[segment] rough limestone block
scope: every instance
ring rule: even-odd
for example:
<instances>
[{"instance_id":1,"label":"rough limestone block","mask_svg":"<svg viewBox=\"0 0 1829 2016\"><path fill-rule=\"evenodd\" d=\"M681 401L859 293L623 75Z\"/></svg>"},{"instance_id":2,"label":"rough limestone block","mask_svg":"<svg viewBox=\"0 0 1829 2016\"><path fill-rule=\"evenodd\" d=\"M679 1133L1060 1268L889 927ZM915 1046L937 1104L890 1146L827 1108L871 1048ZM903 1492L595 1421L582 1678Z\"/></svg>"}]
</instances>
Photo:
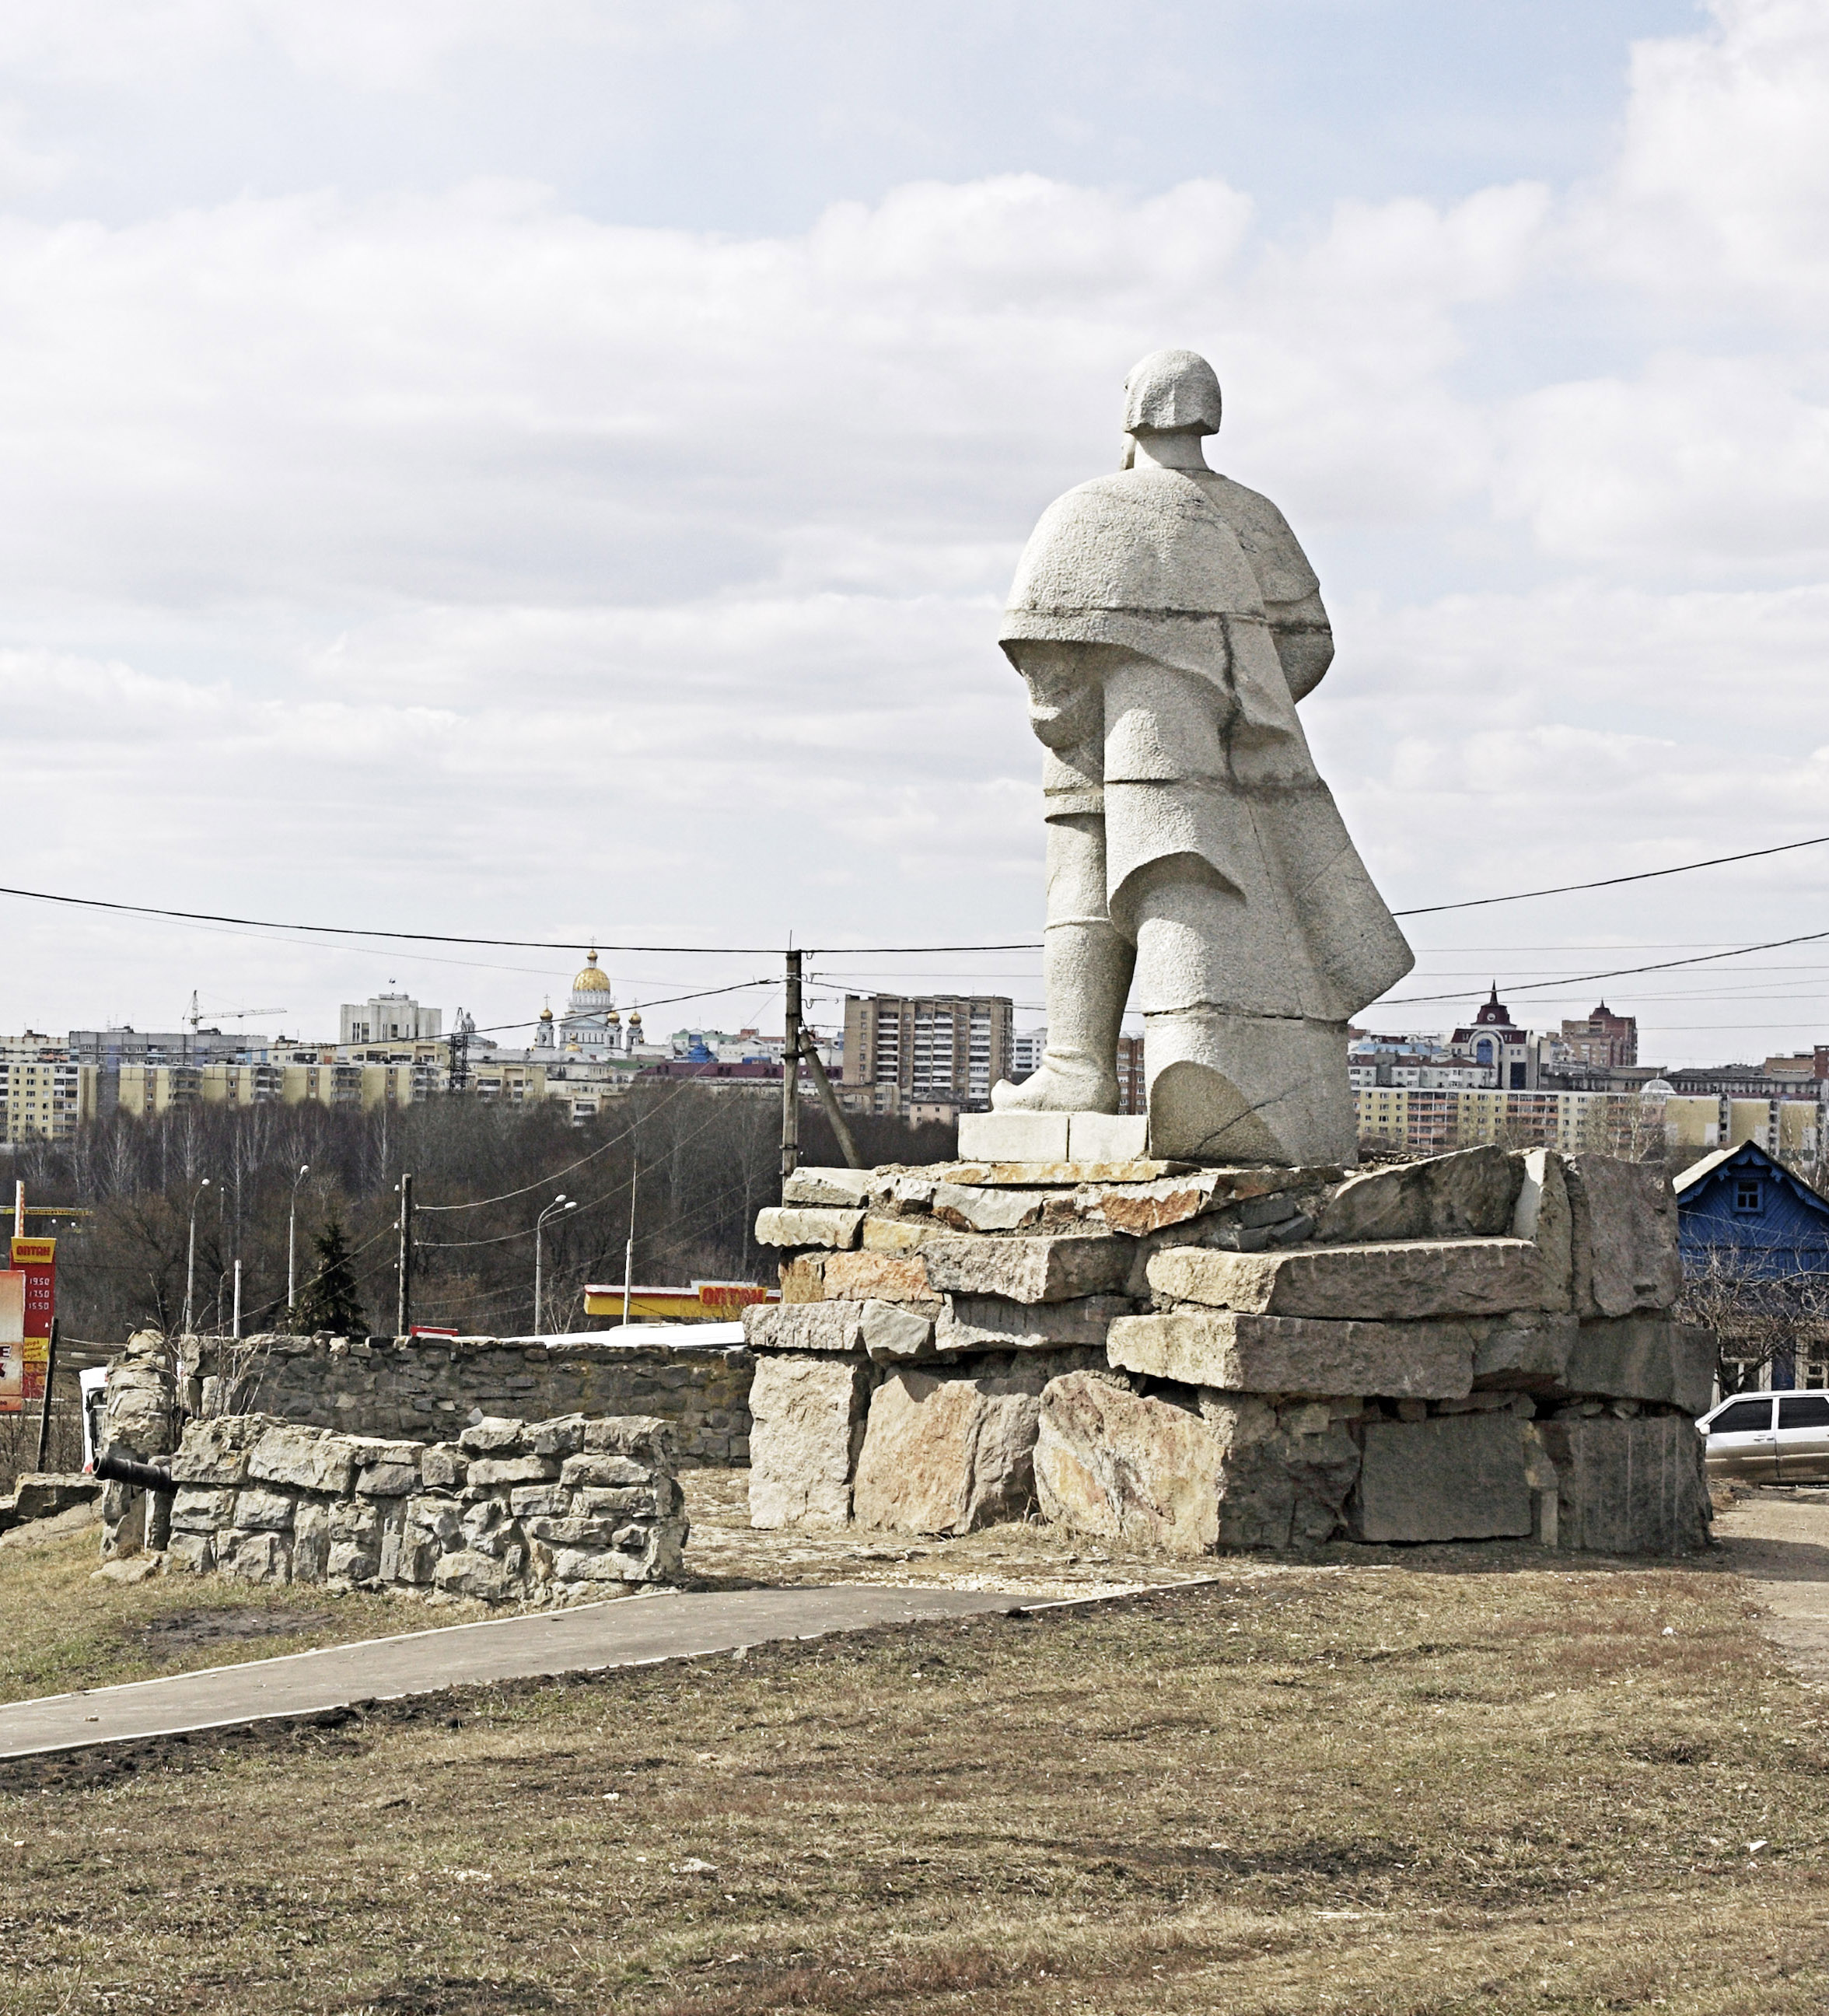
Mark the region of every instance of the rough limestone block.
<instances>
[{"instance_id":1,"label":"rough limestone block","mask_svg":"<svg viewBox=\"0 0 1829 2016\"><path fill-rule=\"evenodd\" d=\"M207 1532L172 1532L165 1555L168 1572L182 1571L200 1574L210 1572L216 1567L215 1544L213 1535Z\"/></svg>"},{"instance_id":2,"label":"rough limestone block","mask_svg":"<svg viewBox=\"0 0 1829 2016\"><path fill-rule=\"evenodd\" d=\"M290 1550L285 1535L271 1531L247 1532L233 1529L217 1537L217 1556L219 1571L258 1585L286 1584L291 1579Z\"/></svg>"},{"instance_id":3,"label":"rough limestone block","mask_svg":"<svg viewBox=\"0 0 1829 2016\"><path fill-rule=\"evenodd\" d=\"M746 1342L753 1349L759 1351L833 1352L853 1353L862 1349L862 1305L854 1301L818 1301L750 1305L743 1316Z\"/></svg>"},{"instance_id":4,"label":"rough limestone block","mask_svg":"<svg viewBox=\"0 0 1829 2016\"><path fill-rule=\"evenodd\" d=\"M921 1310L887 1301L871 1299L861 1305L860 1330L863 1348L873 1361L885 1364L934 1355L934 1325L932 1319Z\"/></svg>"},{"instance_id":5,"label":"rough limestone block","mask_svg":"<svg viewBox=\"0 0 1829 2016\"><path fill-rule=\"evenodd\" d=\"M248 1460L248 1474L251 1478L337 1496L347 1496L352 1487L356 1459L351 1439L296 1426L267 1428L255 1443Z\"/></svg>"},{"instance_id":6,"label":"rough limestone block","mask_svg":"<svg viewBox=\"0 0 1829 2016\"><path fill-rule=\"evenodd\" d=\"M889 1254L905 1254L914 1251L931 1238L943 1235L949 1228L928 1220L890 1217L872 1212L866 1217L861 1235L861 1246L866 1251Z\"/></svg>"},{"instance_id":7,"label":"rough limestone block","mask_svg":"<svg viewBox=\"0 0 1829 2016\"><path fill-rule=\"evenodd\" d=\"M420 1465L421 1481L427 1489L462 1489L467 1480L468 1461L456 1443L445 1442L430 1445L423 1451Z\"/></svg>"},{"instance_id":8,"label":"rough limestone block","mask_svg":"<svg viewBox=\"0 0 1829 2016\"><path fill-rule=\"evenodd\" d=\"M519 1594L520 1563L511 1557L497 1558L466 1550L445 1554L437 1561L431 1576L436 1589L451 1595L499 1603L512 1600Z\"/></svg>"},{"instance_id":9,"label":"rough limestone block","mask_svg":"<svg viewBox=\"0 0 1829 2016\"><path fill-rule=\"evenodd\" d=\"M610 1489L581 1488L571 1495L573 1511L581 1516L613 1518L618 1521L631 1517L649 1519L668 1514L679 1509L680 1495L675 1481L660 1478L651 1487Z\"/></svg>"},{"instance_id":10,"label":"rough limestone block","mask_svg":"<svg viewBox=\"0 0 1829 2016\"><path fill-rule=\"evenodd\" d=\"M442 1546L455 1546L460 1533L463 1508L455 1499L427 1492L409 1498L401 1510L405 1526L421 1532Z\"/></svg>"},{"instance_id":11,"label":"rough limestone block","mask_svg":"<svg viewBox=\"0 0 1829 2016\"><path fill-rule=\"evenodd\" d=\"M555 1478L560 1474L560 1462L556 1457L517 1456L481 1457L470 1462L467 1488L472 1490L491 1490L502 1485L532 1483Z\"/></svg>"},{"instance_id":12,"label":"rough limestone block","mask_svg":"<svg viewBox=\"0 0 1829 2016\"><path fill-rule=\"evenodd\" d=\"M1113 1321L1129 1313L1132 1305L1123 1295L1096 1295L1052 1302L1027 1304L992 1296L949 1295L934 1332L935 1349L942 1355L996 1351L1046 1352L1075 1348L1104 1348Z\"/></svg>"},{"instance_id":13,"label":"rough limestone block","mask_svg":"<svg viewBox=\"0 0 1829 2016\"><path fill-rule=\"evenodd\" d=\"M333 1539L329 1551L326 1568L326 1580L358 1583L371 1582L378 1573L378 1552L348 1539Z\"/></svg>"},{"instance_id":14,"label":"rough limestone block","mask_svg":"<svg viewBox=\"0 0 1829 2016\"><path fill-rule=\"evenodd\" d=\"M1008 1188L982 1188L942 1183L935 1186L931 1208L934 1215L945 1224L960 1230L985 1233L1017 1230L1034 1225L1040 1219L1050 1193L1045 1190L1028 1190Z\"/></svg>"},{"instance_id":15,"label":"rough limestone block","mask_svg":"<svg viewBox=\"0 0 1829 2016\"><path fill-rule=\"evenodd\" d=\"M1193 1171L1134 1184L1089 1185L1080 1194L1081 1208L1088 1215L1095 1215L1114 1231L1138 1237L1190 1220L1242 1201L1293 1188L1295 1179L1312 1173L1301 1171L1213 1168Z\"/></svg>"},{"instance_id":16,"label":"rough limestone block","mask_svg":"<svg viewBox=\"0 0 1829 2016\"><path fill-rule=\"evenodd\" d=\"M1612 1553L1673 1555L1694 1551L1708 1544L1711 1507L1705 1474L1704 1442L1690 1420L1678 1414L1621 1419L1604 1415L1588 1418L1539 1420L1533 1427L1557 1472L1559 1544L1565 1547Z\"/></svg>"},{"instance_id":17,"label":"rough limestone block","mask_svg":"<svg viewBox=\"0 0 1829 2016\"><path fill-rule=\"evenodd\" d=\"M297 1501L290 1493L246 1488L236 1495L230 1524L239 1528L284 1532L292 1529Z\"/></svg>"},{"instance_id":18,"label":"rough limestone block","mask_svg":"<svg viewBox=\"0 0 1829 2016\"><path fill-rule=\"evenodd\" d=\"M951 1378L905 1370L891 1373L872 1395L852 1494L854 1514L859 1523L909 1532L963 1534L1003 1520L1021 1517L1034 1503L1033 1457L1040 1400L1032 1384L995 1378Z\"/></svg>"},{"instance_id":19,"label":"rough limestone block","mask_svg":"<svg viewBox=\"0 0 1829 2016\"><path fill-rule=\"evenodd\" d=\"M1069 1160L1068 1143L1069 1116L1064 1113L1014 1111L960 1114L959 1123L958 1152L960 1160L1003 1163L1065 1163Z\"/></svg>"},{"instance_id":20,"label":"rough limestone block","mask_svg":"<svg viewBox=\"0 0 1829 2016\"><path fill-rule=\"evenodd\" d=\"M754 1234L759 1244L784 1247L815 1247L848 1249L855 1247L865 1213L859 1208L770 1207L758 1211Z\"/></svg>"},{"instance_id":21,"label":"rough limestone block","mask_svg":"<svg viewBox=\"0 0 1829 2016\"><path fill-rule=\"evenodd\" d=\"M1109 1375L1081 1371L1052 1381L1042 1395L1034 1458L1035 1487L1042 1517L1078 1533L1188 1556L1212 1551L1219 1541L1218 1481L1226 1451L1224 1438L1197 1413L1165 1401L1139 1395Z\"/></svg>"},{"instance_id":22,"label":"rough limestone block","mask_svg":"<svg viewBox=\"0 0 1829 2016\"><path fill-rule=\"evenodd\" d=\"M1276 1405L1257 1396L1202 1390L1199 1412L1223 1448L1218 1484L1218 1543L1222 1547L1283 1549L1320 1543L1332 1537L1341 1524L1343 1507L1359 1474L1361 1452L1344 1424L1362 1411L1357 1400Z\"/></svg>"},{"instance_id":23,"label":"rough limestone block","mask_svg":"<svg viewBox=\"0 0 1829 2016\"><path fill-rule=\"evenodd\" d=\"M628 1414L587 1420L583 1446L586 1453L622 1455L653 1469L672 1471L677 1462L677 1426L671 1420L655 1416Z\"/></svg>"},{"instance_id":24,"label":"rough limestone block","mask_svg":"<svg viewBox=\"0 0 1829 2016\"><path fill-rule=\"evenodd\" d=\"M1509 1235L1524 1173L1518 1157L1496 1147L1485 1146L1432 1157L1413 1164L1373 1170L1347 1178L1318 1215L1315 1237L1321 1241L1363 1243L1421 1239L1453 1239Z\"/></svg>"},{"instance_id":25,"label":"rough limestone block","mask_svg":"<svg viewBox=\"0 0 1829 2016\"><path fill-rule=\"evenodd\" d=\"M1077 1163L1114 1164L1140 1160L1147 1155L1148 1146L1147 1115L1106 1114L1082 1111L1069 1114L1067 1160Z\"/></svg>"},{"instance_id":26,"label":"rough limestone block","mask_svg":"<svg viewBox=\"0 0 1829 2016\"><path fill-rule=\"evenodd\" d=\"M758 1360L751 1391L750 1506L752 1526L843 1528L851 1517L852 1479L873 1378L867 1363L833 1357L772 1354Z\"/></svg>"},{"instance_id":27,"label":"rough limestone block","mask_svg":"<svg viewBox=\"0 0 1829 2016\"><path fill-rule=\"evenodd\" d=\"M574 1515L561 1517L532 1517L524 1523L528 1536L558 1547L608 1546L620 1523L613 1518Z\"/></svg>"},{"instance_id":28,"label":"rough limestone block","mask_svg":"<svg viewBox=\"0 0 1829 2016\"><path fill-rule=\"evenodd\" d=\"M1568 1393L1585 1396L1602 1396L1675 1405L1692 1417L1706 1412L1712 1403L1717 1348L1713 1331L1673 1323L1667 1316L1644 1314L1581 1323L1560 1384Z\"/></svg>"},{"instance_id":29,"label":"rough limestone block","mask_svg":"<svg viewBox=\"0 0 1829 2016\"><path fill-rule=\"evenodd\" d=\"M932 1241L922 1250L927 1277L935 1287L952 1294L994 1296L1023 1303L1051 1302L1119 1290L1129 1273L1132 1242L1109 1234L1069 1234L999 1238L952 1237Z\"/></svg>"},{"instance_id":30,"label":"rough limestone block","mask_svg":"<svg viewBox=\"0 0 1829 2016\"><path fill-rule=\"evenodd\" d=\"M458 1438L459 1447L470 1456L506 1456L524 1453L526 1423L518 1418L487 1417L464 1428Z\"/></svg>"},{"instance_id":31,"label":"rough limestone block","mask_svg":"<svg viewBox=\"0 0 1829 2016\"><path fill-rule=\"evenodd\" d=\"M292 1550L292 1576L295 1582L320 1582L326 1579L332 1540L329 1509L325 1504L305 1501L298 1504L294 1518Z\"/></svg>"},{"instance_id":32,"label":"rough limestone block","mask_svg":"<svg viewBox=\"0 0 1829 2016\"><path fill-rule=\"evenodd\" d=\"M170 1521L172 1532L211 1532L233 1523L232 1510L235 1493L230 1489L215 1489L196 1485L182 1487L174 1495Z\"/></svg>"},{"instance_id":33,"label":"rough limestone block","mask_svg":"<svg viewBox=\"0 0 1829 2016\"><path fill-rule=\"evenodd\" d=\"M862 1208L880 1180L874 1171L802 1166L786 1178L783 1187L783 1206L833 1207L849 1209Z\"/></svg>"},{"instance_id":34,"label":"rough limestone block","mask_svg":"<svg viewBox=\"0 0 1829 2016\"><path fill-rule=\"evenodd\" d=\"M1572 1212L1564 1157L1554 1150L1540 1148L1524 1152L1518 1158L1522 1174L1511 1229L1512 1236L1530 1240L1543 1254L1548 1278L1561 1287L1561 1296L1553 1305L1559 1310L1572 1308L1573 1277Z\"/></svg>"},{"instance_id":35,"label":"rough limestone block","mask_svg":"<svg viewBox=\"0 0 1829 2016\"><path fill-rule=\"evenodd\" d=\"M925 1265L924 1255L903 1257L863 1251L832 1254L825 1257L823 1265L824 1299L861 1301L874 1299L914 1305L936 1314L940 1305Z\"/></svg>"},{"instance_id":36,"label":"rough limestone block","mask_svg":"<svg viewBox=\"0 0 1829 2016\"><path fill-rule=\"evenodd\" d=\"M651 1482L653 1473L649 1467L635 1459L613 1453L585 1453L566 1459L559 1475L560 1482L567 1491L583 1487L603 1488L643 1487Z\"/></svg>"},{"instance_id":37,"label":"rough limestone block","mask_svg":"<svg viewBox=\"0 0 1829 2016\"><path fill-rule=\"evenodd\" d=\"M271 1416L255 1415L197 1420L188 1424L169 1468L175 1483L221 1487L238 1484L245 1480L250 1447L269 1429L283 1425Z\"/></svg>"},{"instance_id":38,"label":"rough limestone block","mask_svg":"<svg viewBox=\"0 0 1829 2016\"><path fill-rule=\"evenodd\" d=\"M1456 1399L1471 1391L1474 1343L1467 1325L1451 1321L1384 1323L1258 1316L1233 1312L1203 1311L1121 1318L1111 1325L1107 1348L1111 1364L1138 1373L1234 1392Z\"/></svg>"},{"instance_id":39,"label":"rough limestone block","mask_svg":"<svg viewBox=\"0 0 1829 2016\"><path fill-rule=\"evenodd\" d=\"M1364 1430L1363 1462L1351 1514L1356 1538L1374 1543L1421 1543L1530 1535L1533 1526L1525 1424L1508 1412L1454 1414L1413 1422L1373 1421Z\"/></svg>"},{"instance_id":40,"label":"rough limestone block","mask_svg":"<svg viewBox=\"0 0 1829 2016\"><path fill-rule=\"evenodd\" d=\"M538 1456L567 1456L583 1449L587 1417L576 1413L531 1424L527 1432L527 1445L531 1453Z\"/></svg>"},{"instance_id":41,"label":"rough limestone block","mask_svg":"<svg viewBox=\"0 0 1829 2016\"><path fill-rule=\"evenodd\" d=\"M1496 1314L1544 1306L1551 1290L1539 1251L1526 1240L1491 1239L1304 1247L1251 1254L1170 1247L1154 1254L1147 1263L1149 1284L1162 1296L1251 1313L1384 1321Z\"/></svg>"},{"instance_id":42,"label":"rough limestone block","mask_svg":"<svg viewBox=\"0 0 1829 2016\"><path fill-rule=\"evenodd\" d=\"M1571 1312L1518 1312L1500 1317L1473 1321L1467 1326L1474 1338L1474 1382L1476 1390L1554 1391L1561 1388L1576 1335L1577 1323Z\"/></svg>"},{"instance_id":43,"label":"rough limestone block","mask_svg":"<svg viewBox=\"0 0 1829 2016\"><path fill-rule=\"evenodd\" d=\"M419 1489L420 1478L418 1461L409 1459L368 1463L358 1471L355 1487L360 1495L378 1498L394 1498L405 1496Z\"/></svg>"},{"instance_id":44,"label":"rough limestone block","mask_svg":"<svg viewBox=\"0 0 1829 2016\"><path fill-rule=\"evenodd\" d=\"M1662 1169L1597 1154L1579 1154L1564 1160L1572 1213L1574 1307L1580 1316L1623 1316L1640 1310L1665 1310L1676 1301L1683 1284L1682 1265L1677 1244L1678 1212L1672 1180Z\"/></svg>"}]
</instances>

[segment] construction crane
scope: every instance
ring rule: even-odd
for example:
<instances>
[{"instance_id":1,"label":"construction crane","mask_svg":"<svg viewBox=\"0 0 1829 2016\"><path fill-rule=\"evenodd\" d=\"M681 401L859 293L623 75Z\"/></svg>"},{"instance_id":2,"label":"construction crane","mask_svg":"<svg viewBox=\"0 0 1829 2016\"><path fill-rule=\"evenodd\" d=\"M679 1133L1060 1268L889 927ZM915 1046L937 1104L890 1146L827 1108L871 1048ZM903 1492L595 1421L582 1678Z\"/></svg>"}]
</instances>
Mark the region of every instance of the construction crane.
<instances>
[{"instance_id":1,"label":"construction crane","mask_svg":"<svg viewBox=\"0 0 1829 2016\"><path fill-rule=\"evenodd\" d=\"M214 1019L243 1019L283 1014L289 1012L284 1008L257 1010L215 1010L211 1012ZM198 992L193 990L189 1012L183 1018L193 1036L198 1032L201 1016Z\"/></svg>"}]
</instances>

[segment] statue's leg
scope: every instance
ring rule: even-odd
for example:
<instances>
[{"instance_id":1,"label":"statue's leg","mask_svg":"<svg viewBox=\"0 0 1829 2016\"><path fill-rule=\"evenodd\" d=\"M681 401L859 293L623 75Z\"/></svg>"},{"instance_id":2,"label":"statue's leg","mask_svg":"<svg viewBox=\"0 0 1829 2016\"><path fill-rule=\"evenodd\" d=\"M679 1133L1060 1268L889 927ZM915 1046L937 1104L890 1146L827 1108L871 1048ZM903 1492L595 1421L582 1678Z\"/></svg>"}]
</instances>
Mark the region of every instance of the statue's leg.
<instances>
[{"instance_id":1,"label":"statue's leg","mask_svg":"<svg viewBox=\"0 0 1829 2016\"><path fill-rule=\"evenodd\" d=\"M1350 1164L1356 1154L1355 1108L1347 1075L1345 1025L1292 1013L1265 1012L1269 1003L1236 1006L1254 963L1261 958L1244 897L1200 858L1184 854L1158 859L1132 878L1125 891L1125 914L1136 926L1138 993L1144 1021L1152 1154L1174 1158L1294 1165Z\"/></svg>"},{"instance_id":2,"label":"statue's leg","mask_svg":"<svg viewBox=\"0 0 1829 2016\"><path fill-rule=\"evenodd\" d=\"M1042 1067L1021 1085L1001 1083L993 1089L992 1104L996 1109L1114 1113L1118 1110L1116 1048L1135 963L1135 949L1114 929L1107 911L1104 817L1100 812L1053 815L1047 820L1047 913L1042 960L1049 1040Z\"/></svg>"}]
</instances>

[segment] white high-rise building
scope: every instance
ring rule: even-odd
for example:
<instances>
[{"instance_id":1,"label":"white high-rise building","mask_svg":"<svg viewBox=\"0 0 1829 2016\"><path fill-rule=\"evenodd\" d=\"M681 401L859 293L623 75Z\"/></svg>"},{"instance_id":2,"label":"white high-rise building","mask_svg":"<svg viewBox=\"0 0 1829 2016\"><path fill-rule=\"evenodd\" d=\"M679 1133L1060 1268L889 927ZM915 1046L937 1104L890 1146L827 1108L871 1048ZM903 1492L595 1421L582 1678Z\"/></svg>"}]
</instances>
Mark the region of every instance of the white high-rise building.
<instances>
[{"instance_id":1,"label":"white high-rise building","mask_svg":"<svg viewBox=\"0 0 1829 2016\"><path fill-rule=\"evenodd\" d=\"M442 1010L424 1007L405 993L384 993L358 1004L341 1004L338 1042L346 1045L436 1039L441 1036Z\"/></svg>"}]
</instances>

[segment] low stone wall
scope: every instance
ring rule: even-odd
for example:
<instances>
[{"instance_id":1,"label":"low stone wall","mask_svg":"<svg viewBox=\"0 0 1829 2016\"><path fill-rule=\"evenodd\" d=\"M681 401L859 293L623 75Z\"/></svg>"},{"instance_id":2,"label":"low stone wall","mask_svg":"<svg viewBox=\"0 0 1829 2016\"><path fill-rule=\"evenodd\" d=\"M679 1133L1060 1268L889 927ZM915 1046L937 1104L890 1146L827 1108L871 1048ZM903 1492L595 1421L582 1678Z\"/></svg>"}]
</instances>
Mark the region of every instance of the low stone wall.
<instances>
[{"instance_id":1,"label":"low stone wall","mask_svg":"<svg viewBox=\"0 0 1829 2016\"><path fill-rule=\"evenodd\" d=\"M608 1586L677 1579L688 1529L675 1475L670 1424L653 1418L489 1419L466 1428L455 1442L435 1444L341 1435L250 1413L193 1422L168 1467L175 1482L166 1561L168 1569L221 1572L256 1583L321 1582L331 1588L396 1586L505 1604L548 1605L602 1597Z\"/></svg>"},{"instance_id":2,"label":"low stone wall","mask_svg":"<svg viewBox=\"0 0 1829 2016\"><path fill-rule=\"evenodd\" d=\"M1697 1416L1711 1404L1714 1338L1670 1319L1681 1283L1673 1195L1662 1172L1604 1157L1485 1148L1350 1175L1339 1169L1003 1165L797 1173L757 1234L783 1248L782 1304L748 1311L745 1331L759 1359L752 1388L751 1515L757 1525L872 1524L902 1531L956 1532L1032 1510L1070 1531L1192 1555L1226 1546L1291 1548L1342 1536L1384 1543L1511 1537L1618 1552L1681 1553L1705 1542L1710 1511Z\"/></svg>"},{"instance_id":3,"label":"low stone wall","mask_svg":"<svg viewBox=\"0 0 1829 2016\"><path fill-rule=\"evenodd\" d=\"M254 1411L350 1434L433 1442L451 1435L478 1410L488 1416L549 1418L569 1414L651 1416L671 1423L680 1465L727 1467L747 1462L752 1358L743 1346L694 1340L690 1326L681 1326L676 1338L625 1345L610 1341L614 1332L551 1342L483 1337L369 1340L269 1334L232 1341L187 1337L182 1343L185 1405L194 1416Z\"/></svg>"},{"instance_id":4,"label":"low stone wall","mask_svg":"<svg viewBox=\"0 0 1829 2016\"><path fill-rule=\"evenodd\" d=\"M135 1334L110 1365L97 1447L144 1461L158 1459L177 1447L182 1425L173 1353L159 1333L146 1331ZM103 1557L137 1552L144 1543L156 1551L164 1548L171 1500L162 1493L149 1496L131 1485L110 1481L101 1491Z\"/></svg>"},{"instance_id":5,"label":"low stone wall","mask_svg":"<svg viewBox=\"0 0 1829 2016\"><path fill-rule=\"evenodd\" d=\"M0 1497L0 1535L41 1519L53 1517L77 1506L94 1503L104 1489L100 1481L88 1474L30 1472L20 1475L11 1493Z\"/></svg>"}]
</instances>

